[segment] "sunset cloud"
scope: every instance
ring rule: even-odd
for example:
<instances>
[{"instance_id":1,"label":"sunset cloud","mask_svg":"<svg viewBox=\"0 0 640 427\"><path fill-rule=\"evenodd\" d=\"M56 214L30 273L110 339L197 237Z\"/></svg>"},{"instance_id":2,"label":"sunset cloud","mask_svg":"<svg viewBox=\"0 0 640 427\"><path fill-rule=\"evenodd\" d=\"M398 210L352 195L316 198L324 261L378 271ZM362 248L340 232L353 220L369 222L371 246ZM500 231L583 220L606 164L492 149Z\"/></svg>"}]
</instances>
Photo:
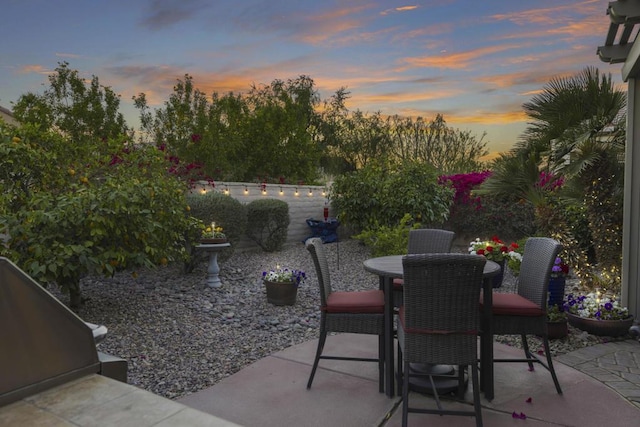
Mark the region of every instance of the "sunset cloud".
<instances>
[{"instance_id":1,"label":"sunset cloud","mask_svg":"<svg viewBox=\"0 0 640 427\"><path fill-rule=\"evenodd\" d=\"M30 65L25 65L19 68L18 72L22 74L31 74L29 73L43 74L47 75L53 72L49 69L41 65L37 64L32 64Z\"/></svg>"},{"instance_id":2,"label":"sunset cloud","mask_svg":"<svg viewBox=\"0 0 640 427\"><path fill-rule=\"evenodd\" d=\"M417 57L412 57L404 58L401 62L413 67L430 68L466 68L471 66L472 62L481 58L498 53L519 48L522 45L512 44L497 45L456 53L444 53L440 55Z\"/></svg>"},{"instance_id":3,"label":"sunset cloud","mask_svg":"<svg viewBox=\"0 0 640 427\"><path fill-rule=\"evenodd\" d=\"M190 74L196 87L207 95L246 92L254 85L269 84L275 79L288 80L304 75L312 78L323 101L343 87L349 92L348 108L385 114L415 115L430 118L441 112L450 125L480 133L487 130L492 146L510 145L527 125L521 108L554 77L575 75L588 66L598 67L604 73L611 73L615 84L623 88L619 66L601 63L595 49L604 43L610 19L606 15L607 3L600 0L540 0L536 2L449 0L401 3L360 1L340 2L233 0L150 0L126 3L84 2L81 9L68 2L44 2L36 9L29 8L29 2L9 2L3 9L3 24L0 35L11 42L0 46L4 73L0 73L0 102L4 108L17 100L21 93L42 90L58 61L65 60L86 79L94 75L121 96L121 107L133 111L131 97L144 92L150 105L157 107L168 100L178 79Z\"/></svg>"}]
</instances>

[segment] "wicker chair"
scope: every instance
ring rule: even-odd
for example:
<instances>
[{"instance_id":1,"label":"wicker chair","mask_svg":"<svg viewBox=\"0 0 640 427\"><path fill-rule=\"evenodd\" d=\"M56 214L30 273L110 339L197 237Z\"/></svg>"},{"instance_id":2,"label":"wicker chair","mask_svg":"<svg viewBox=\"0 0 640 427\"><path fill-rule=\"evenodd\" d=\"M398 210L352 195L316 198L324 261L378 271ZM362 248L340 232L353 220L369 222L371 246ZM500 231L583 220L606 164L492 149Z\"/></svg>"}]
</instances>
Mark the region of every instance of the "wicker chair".
<instances>
[{"instance_id":1,"label":"wicker chair","mask_svg":"<svg viewBox=\"0 0 640 427\"><path fill-rule=\"evenodd\" d=\"M408 254L441 253L450 253L455 236L455 232L441 229L414 229L409 231L408 248ZM393 292L394 306L399 307L402 303L403 279L399 278L393 280Z\"/></svg>"},{"instance_id":2,"label":"wicker chair","mask_svg":"<svg viewBox=\"0 0 640 427\"><path fill-rule=\"evenodd\" d=\"M478 349L477 334L480 327L480 313L478 309L478 300L482 283L485 258L475 255L447 253L449 254L410 254L403 257L404 281L404 303L400 310L398 326L398 367L401 371L399 377L402 382L402 394L403 404L402 425L406 427L409 412L434 414L475 416L477 425L482 427L482 422L478 375ZM465 366L470 365L473 388L474 411L450 410L443 409L432 377L428 374L411 372L410 363L447 364L457 365L459 377L463 379ZM429 376L438 409L413 408L409 407L409 399L410 377Z\"/></svg>"},{"instance_id":3,"label":"wicker chair","mask_svg":"<svg viewBox=\"0 0 640 427\"><path fill-rule=\"evenodd\" d=\"M329 269L321 238L311 238L306 241L306 248L310 252L314 262L320 291L321 313L320 336L313 366L307 385L307 390L311 387L320 359L347 360L373 362L378 362L379 378L379 391L384 393L384 294L382 290L373 290L350 292L332 291ZM378 358L360 358L341 356L322 355L328 332L337 332L371 334L378 335Z\"/></svg>"},{"instance_id":4,"label":"wicker chair","mask_svg":"<svg viewBox=\"0 0 640 427\"><path fill-rule=\"evenodd\" d=\"M563 394L553 366L550 352L547 327L547 299L549 279L554 262L562 247L557 241L550 238L537 237L527 239L519 275L517 293L494 293L492 304L492 321L493 333L499 335L521 335L524 350L525 358L515 359L494 359L494 362L527 362L532 371L534 362L539 363L550 371L558 394ZM546 356L546 363L531 352L528 345L527 338L529 334L541 335Z\"/></svg>"}]
</instances>

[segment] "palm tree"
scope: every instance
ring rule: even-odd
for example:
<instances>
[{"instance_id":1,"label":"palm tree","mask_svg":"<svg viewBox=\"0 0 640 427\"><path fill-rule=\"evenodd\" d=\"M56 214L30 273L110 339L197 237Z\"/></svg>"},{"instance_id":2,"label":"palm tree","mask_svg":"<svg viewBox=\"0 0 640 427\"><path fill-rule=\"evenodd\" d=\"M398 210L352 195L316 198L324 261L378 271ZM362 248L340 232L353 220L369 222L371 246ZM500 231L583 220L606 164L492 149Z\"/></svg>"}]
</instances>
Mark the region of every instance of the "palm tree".
<instances>
[{"instance_id":1,"label":"palm tree","mask_svg":"<svg viewBox=\"0 0 640 427\"><path fill-rule=\"evenodd\" d=\"M506 159L499 159L497 163L508 160L508 165L496 165L496 173L482 188L488 191L513 191L516 185L520 186L522 196L536 205L537 217L540 232L551 235L552 230L562 230L566 240L562 242L582 265L586 264L584 256L579 254L570 230L566 230L566 218L555 211L569 201L585 208L599 270L601 277L595 286L607 287L615 291L620 282L623 171L622 154L624 150L624 110L626 106L626 94L615 88L610 75L601 75L597 69L590 67L575 76L554 78L529 102L522 106L531 120L521 140ZM564 175L566 182L566 190L558 194L559 199L543 203L532 179L534 168L539 172Z\"/></svg>"}]
</instances>

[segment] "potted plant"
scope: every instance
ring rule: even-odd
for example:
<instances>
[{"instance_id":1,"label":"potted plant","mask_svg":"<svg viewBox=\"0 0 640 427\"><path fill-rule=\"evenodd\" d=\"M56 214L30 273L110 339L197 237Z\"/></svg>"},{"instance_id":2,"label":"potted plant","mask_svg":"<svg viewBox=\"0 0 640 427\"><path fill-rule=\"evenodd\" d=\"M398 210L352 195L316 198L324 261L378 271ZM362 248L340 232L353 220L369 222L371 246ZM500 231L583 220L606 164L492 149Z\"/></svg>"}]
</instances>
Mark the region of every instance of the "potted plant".
<instances>
[{"instance_id":1,"label":"potted plant","mask_svg":"<svg viewBox=\"0 0 640 427\"><path fill-rule=\"evenodd\" d=\"M567 314L564 310L562 305L549 305L547 311L547 319L548 337L551 339L562 338L568 336Z\"/></svg>"},{"instance_id":2,"label":"potted plant","mask_svg":"<svg viewBox=\"0 0 640 427\"><path fill-rule=\"evenodd\" d=\"M576 296L572 294L568 295L563 308L567 313L569 324L575 327L594 335L605 336L618 336L623 335L628 332L633 323L633 318L629 313L627 308L620 305L618 301L613 296L603 295L599 292L592 292L585 295Z\"/></svg>"},{"instance_id":3,"label":"potted plant","mask_svg":"<svg viewBox=\"0 0 640 427\"><path fill-rule=\"evenodd\" d=\"M200 239L200 243L205 244L217 244L226 243L227 239L226 235L223 231L223 228L215 225L216 224L212 222L210 226L202 226L202 234Z\"/></svg>"},{"instance_id":4,"label":"potted plant","mask_svg":"<svg viewBox=\"0 0 640 427\"><path fill-rule=\"evenodd\" d=\"M300 284L304 283L306 276L305 272L301 270L286 268L282 268L278 265L276 268L262 273L263 282L265 286L267 294L267 301L275 305L291 305L295 304L298 288Z\"/></svg>"},{"instance_id":5,"label":"potted plant","mask_svg":"<svg viewBox=\"0 0 640 427\"><path fill-rule=\"evenodd\" d=\"M501 266L501 272L493 278L493 287L497 288L501 286L504 274L504 268L506 261L510 258L509 254L519 248L517 243L512 243L508 246L501 240L497 236L493 236L490 240L482 241L478 238L474 241L470 242L469 249L470 254L474 254L481 255L488 259L497 263Z\"/></svg>"}]
</instances>

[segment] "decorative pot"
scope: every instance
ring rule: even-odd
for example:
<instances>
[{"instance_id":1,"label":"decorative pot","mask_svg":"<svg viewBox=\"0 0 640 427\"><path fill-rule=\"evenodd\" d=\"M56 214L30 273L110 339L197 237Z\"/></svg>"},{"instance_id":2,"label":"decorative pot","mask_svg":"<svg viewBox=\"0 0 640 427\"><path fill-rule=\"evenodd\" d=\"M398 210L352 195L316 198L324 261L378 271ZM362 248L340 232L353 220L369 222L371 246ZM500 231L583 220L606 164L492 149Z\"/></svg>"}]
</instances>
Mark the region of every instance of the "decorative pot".
<instances>
[{"instance_id":1,"label":"decorative pot","mask_svg":"<svg viewBox=\"0 0 640 427\"><path fill-rule=\"evenodd\" d=\"M504 275L504 273L506 261L504 258L501 262L496 261L496 263L500 265L500 270L498 274L497 274L492 278L493 282L493 288L497 288L501 287Z\"/></svg>"},{"instance_id":2,"label":"decorative pot","mask_svg":"<svg viewBox=\"0 0 640 427\"><path fill-rule=\"evenodd\" d=\"M553 321L555 322L547 321L548 338L551 339L565 338L568 334L568 326L567 319L563 321Z\"/></svg>"},{"instance_id":3,"label":"decorative pot","mask_svg":"<svg viewBox=\"0 0 640 427\"><path fill-rule=\"evenodd\" d=\"M226 243L228 242L227 238L204 238L200 239L200 241L201 244L221 244Z\"/></svg>"},{"instance_id":4,"label":"decorative pot","mask_svg":"<svg viewBox=\"0 0 640 427\"><path fill-rule=\"evenodd\" d=\"M294 305L296 301L298 287L294 284L290 282L272 282L264 280L263 283L265 284L267 295L267 301L272 304L279 306L286 305Z\"/></svg>"},{"instance_id":5,"label":"decorative pot","mask_svg":"<svg viewBox=\"0 0 640 427\"><path fill-rule=\"evenodd\" d=\"M566 277L550 277L549 281L548 296L548 306L562 306L564 298L565 287L566 283Z\"/></svg>"},{"instance_id":6,"label":"decorative pot","mask_svg":"<svg viewBox=\"0 0 640 427\"><path fill-rule=\"evenodd\" d=\"M587 332L593 335L602 336L610 336L614 337L626 334L629 332L629 328L633 325L633 317L631 316L626 319L618 320L601 320L589 318L584 318L571 313L567 313L569 324L577 328Z\"/></svg>"}]
</instances>

